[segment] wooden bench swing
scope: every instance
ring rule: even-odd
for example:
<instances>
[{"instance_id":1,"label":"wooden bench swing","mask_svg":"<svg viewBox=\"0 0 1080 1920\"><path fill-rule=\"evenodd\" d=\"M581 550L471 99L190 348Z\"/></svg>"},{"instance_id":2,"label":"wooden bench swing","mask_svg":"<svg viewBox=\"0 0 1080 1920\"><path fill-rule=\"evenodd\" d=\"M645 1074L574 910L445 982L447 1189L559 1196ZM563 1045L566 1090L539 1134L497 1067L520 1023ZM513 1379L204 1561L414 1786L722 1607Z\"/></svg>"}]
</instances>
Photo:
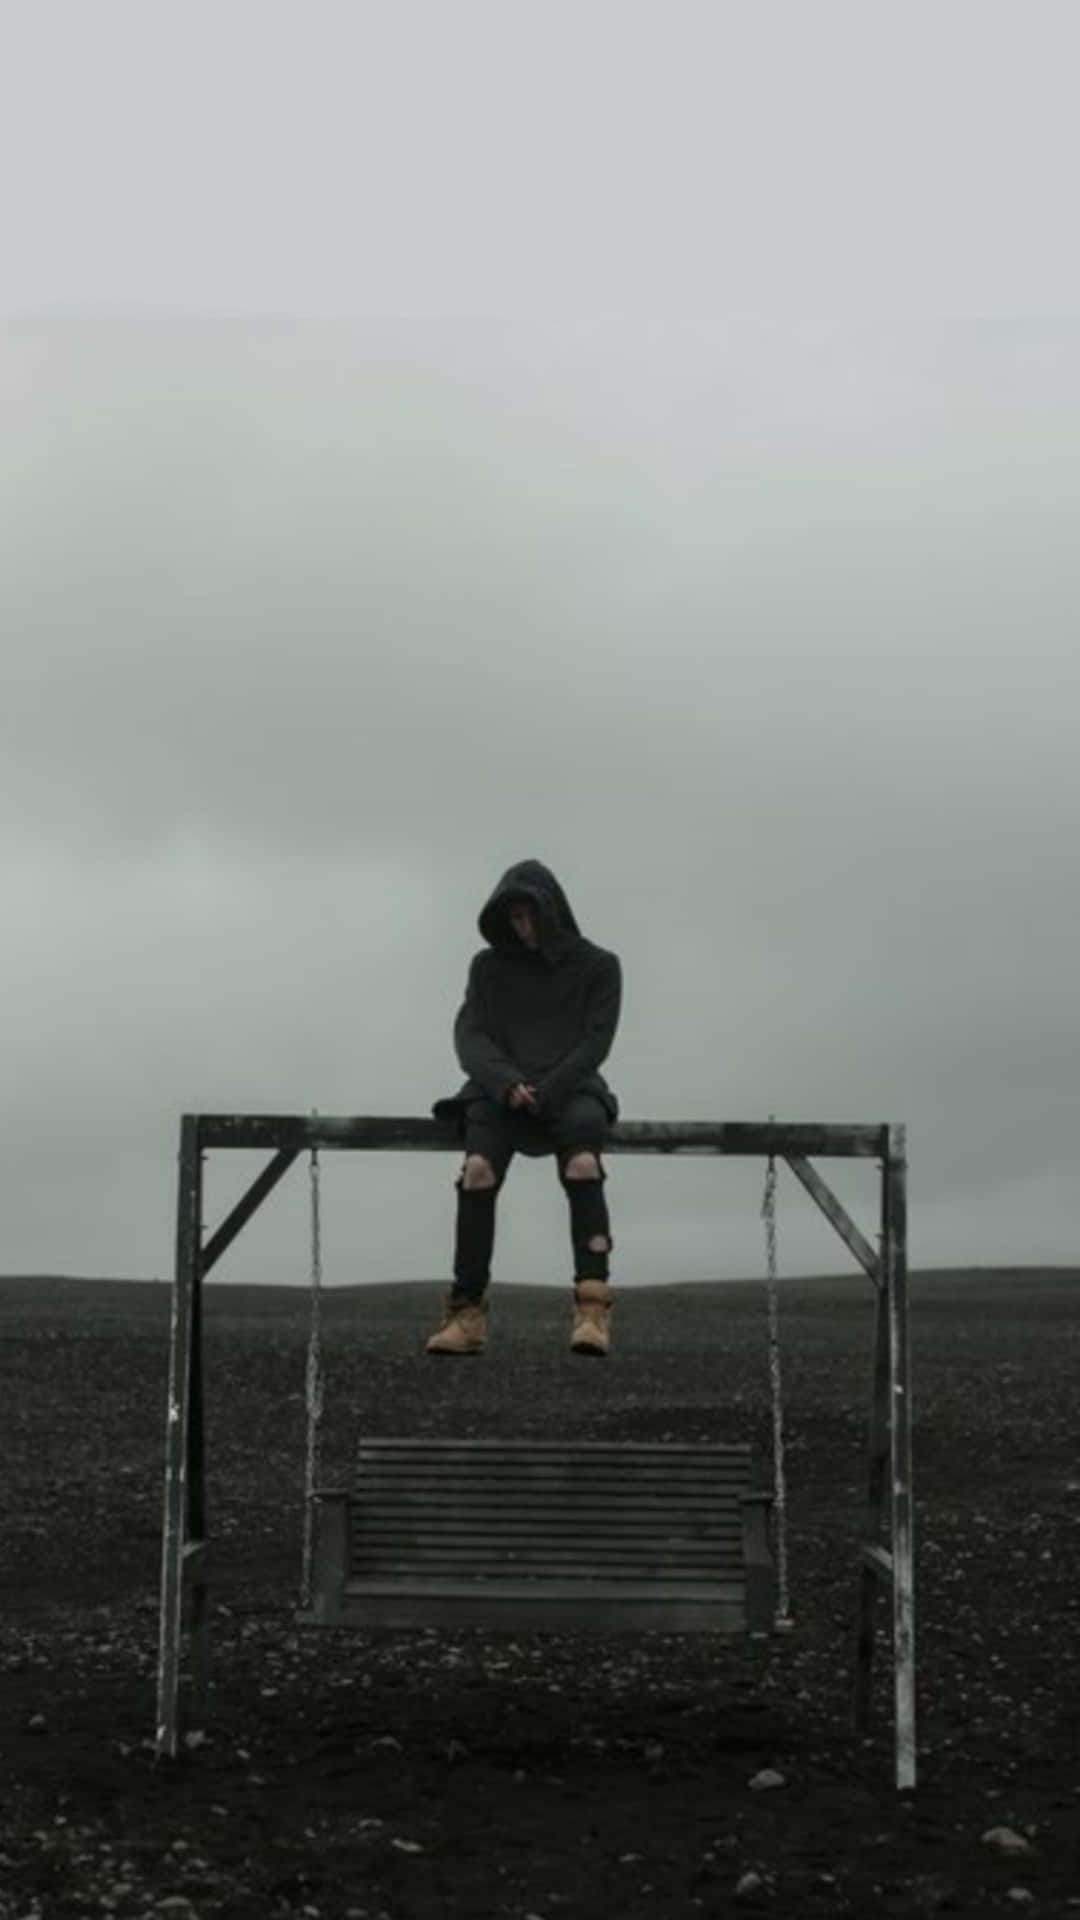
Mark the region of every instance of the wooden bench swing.
<instances>
[{"instance_id":1,"label":"wooden bench swing","mask_svg":"<svg viewBox=\"0 0 1080 1920\"><path fill-rule=\"evenodd\" d=\"M307 1457L301 1620L306 1625L398 1628L479 1626L499 1630L757 1633L790 1628L775 1225L776 1159L784 1159L876 1285L877 1301L866 1515L858 1569L854 1715L859 1730L867 1726L877 1598L883 1585L892 1591L896 1787L915 1786L913 1587L906 1264L906 1165L903 1127L622 1121L605 1149L612 1152L763 1154L774 1482L771 1494L752 1487L750 1448L734 1445L363 1438L351 1489L319 1486L319 1441L322 1413L319 1149L460 1149L453 1132L435 1121L413 1119L186 1115L181 1122L178 1229L170 1345L156 1739L158 1755L173 1758L179 1749L182 1638L187 1601L193 1696L200 1716L207 1705L209 1654L201 1324L201 1281L301 1152L310 1153L312 1210L312 1310L307 1362ZM809 1154L879 1159L881 1167L881 1252L876 1254L813 1166ZM202 1162L207 1150L271 1147L275 1155L204 1246L202 1228Z\"/></svg>"},{"instance_id":2,"label":"wooden bench swing","mask_svg":"<svg viewBox=\"0 0 1080 1920\"><path fill-rule=\"evenodd\" d=\"M547 1630L767 1632L773 1624L774 1577L765 1516L773 1496L750 1490L750 1449L736 1446L543 1441L364 1439L359 1446L354 1487L312 1491L314 1538L308 1599L299 1616L302 1624L365 1627L481 1626L516 1632Z\"/></svg>"}]
</instances>

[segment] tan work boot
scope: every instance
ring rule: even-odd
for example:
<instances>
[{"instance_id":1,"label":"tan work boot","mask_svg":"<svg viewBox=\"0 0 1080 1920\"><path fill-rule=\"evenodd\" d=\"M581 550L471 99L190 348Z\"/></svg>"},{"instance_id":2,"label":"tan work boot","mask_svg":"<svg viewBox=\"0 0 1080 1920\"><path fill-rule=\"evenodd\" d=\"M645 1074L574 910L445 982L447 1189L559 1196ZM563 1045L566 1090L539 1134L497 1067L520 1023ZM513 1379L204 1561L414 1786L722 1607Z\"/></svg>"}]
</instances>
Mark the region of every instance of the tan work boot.
<instances>
[{"instance_id":1,"label":"tan work boot","mask_svg":"<svg viewBox=\"0 0 1080 1920\"><path fill-rule=\"evenodd\" d=\"M455 1301L453 1295L449 1293L443 1299L443 1317L438 1331L427 1340L426 1351L435 1354L463 1355L483 1352L486 1346L487 1326L487 1307L483 1301Z\"/></svg>"},{"instance_id":2,"label":"tan work boot","mask_svg":"<svg viewBox=\"0 0 1080 1920\"><path fill-rule=\"evenodd\" d=\"M574 1320L571 1344L571 1352L601 1357L609 1353L611 1344L610 1320L613 1306L613 1289L606 1282L594 1279L576 1280L574 1291Z\"/></svg>"}]
</instances>

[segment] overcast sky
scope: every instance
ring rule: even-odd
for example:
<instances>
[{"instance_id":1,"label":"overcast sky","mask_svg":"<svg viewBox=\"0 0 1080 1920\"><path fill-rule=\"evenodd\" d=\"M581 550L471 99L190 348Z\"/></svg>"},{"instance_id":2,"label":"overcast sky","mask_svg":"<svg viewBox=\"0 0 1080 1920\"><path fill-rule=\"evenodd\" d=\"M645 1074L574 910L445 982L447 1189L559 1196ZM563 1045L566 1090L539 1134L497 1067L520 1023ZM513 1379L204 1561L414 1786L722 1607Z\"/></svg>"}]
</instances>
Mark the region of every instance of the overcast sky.
<instances>
[{"instance_id":1,"label":"overcast sky","mask_svg":"<svg viewBox=\"0 0 1080 1920\"><path fill-rule=\"evenodd\" d=\"M632 178L601 227L584 131L612 10L584 9L576 113L550 136L559 35L521 49L528 9L229 8L207 62L207 10L41 5L3 10L19 60L5 62L5 134L31 156L5 247L0 373L0 718L7 1036L0 1128L6 1189L0 1270L165 1275L171 1267L177 1123L183 1109L419 1113L460 1079L449 1042L484 895L510 861L535 855L555 867L586 933L623 957L624 1021L607 1071L628 1117L907 1121L914 1264L1075 1262L1080 644L1080 325L1046 298L1046 317L829 319L786 304L767 320L682 298L592 312L577 296L605 233L628 265ZM617 1280L748 1274L761 1269L758 1164L618 1158L610 1165ZM452 1158L340 1155L324 1166L327 1280L442 1275L450 1254ZM532 165L506 243L520 265L544 206L569 208L543 299L498 302L447 253L446 172L483 179L494 236L500 166L468 103L518 48L517 82L498 110ZM726 9L624 9L622 117L651 84L671 140L690 139L707 49L732 111L746 111L717 37ZM497 1277L564 1282L569 1274L564 1205L549 1164L517 1163L502 1200ZM298 1280L306 1273L305 1181L297 1168L225 1259L220 1278ZM981 72L1026 107L1033 138L1052 142L1061 69L1044 44L1060 10L1032 8L1049 95L1013 61L986 7ZM847 1254L798 1188L783 1202L781 1262L790 1272L847 1268ZM783 153L743 176L742 217L761 235L802 151L792 116ZM874 1171L822 1163L869 1233L876 1227ZM258 1163L219 1154L209 1168L209 1212L216 1216ZM720 245L676 199L676 246L691 266ZM404 295L399 243L411 234L424 268ZM746 55L759 79L775 46L764 28Z\"/></svg>"}]
</instances>

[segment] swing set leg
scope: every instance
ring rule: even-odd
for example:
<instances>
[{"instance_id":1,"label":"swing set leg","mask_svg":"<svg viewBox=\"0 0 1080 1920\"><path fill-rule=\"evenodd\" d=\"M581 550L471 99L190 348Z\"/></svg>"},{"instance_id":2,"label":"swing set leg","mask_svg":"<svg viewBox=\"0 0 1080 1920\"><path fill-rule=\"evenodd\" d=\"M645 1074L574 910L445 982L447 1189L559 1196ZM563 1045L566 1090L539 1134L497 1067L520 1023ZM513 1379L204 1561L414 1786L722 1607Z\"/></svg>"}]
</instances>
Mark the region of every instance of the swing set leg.
<instances>
[{"instance_id":1,"label":"swing set leg","mask_svg":"<svg viewBox=\"0 0 1080 1920\"><path fill-rule=\"evenodd\" d=\"M888 1154L882 1168L882 1252L876 1311L866 1514L858 1585L854 1703L854 1729L863 1734L869 1724L876 1620L881 1586L888 1585L892 1598L893 1676L896 1786L900 1790L912 1789L916 1782L913 1547L912 1538L910 1358L908 1336L906 1220L906 1166L904 1128L890 1128ZM881 1544L887 1525L890 1546Z\"/></svg>"},{"instance_id":2,"label":"swing set leg","mask_svg":"<svg viewBox=\"0 0 1080 1920\"><path fill-rule=\"evenodd\" d=\"M196 1119L185 1115L181 1131L177 1248L172 1303L166 1430L166 1459L157 1686L156 1747L158 1758L176 1758L180 1739L180 1692L185 1592L190 1587L192 1673L195 1701L202 1718L208 1693L209 1627L205 1539L206 1521L202 1375L201 1296L202 1165Z\"/></svg>"}]
</instances>

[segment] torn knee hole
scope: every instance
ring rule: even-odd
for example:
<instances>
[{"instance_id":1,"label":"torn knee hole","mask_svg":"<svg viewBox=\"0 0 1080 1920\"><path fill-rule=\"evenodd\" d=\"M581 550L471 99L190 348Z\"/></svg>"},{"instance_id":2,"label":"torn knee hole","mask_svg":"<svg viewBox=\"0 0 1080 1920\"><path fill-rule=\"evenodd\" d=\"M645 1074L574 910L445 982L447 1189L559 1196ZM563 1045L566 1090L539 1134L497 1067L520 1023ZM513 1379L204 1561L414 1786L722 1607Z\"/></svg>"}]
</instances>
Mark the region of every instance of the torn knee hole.
<instances>
[{"instance_id":1,"label":"torn knee hole","mask_svg":"<svg viewBox=\"0 0 1080 1920\"><path fill-rule=\"evenodd\" d=\"M482 1191L489 1190L497 1186L497 1178L493 1167L483 1159L471 1159L466 1161L455 1184L466 1191Z\"/></svg>"},{"instance_id":2,"label":"torn knee hole","mask_svg":"<svg viewBox=\"0 0 1080 1920\"><path fill-rule=\"evenodd\" d=\"M610 1251L610 1243L607 1237L603 1235L595 1235L587 1243L590 1251L595 1252L603 1252Z\"/></svg>"},{"instance_id":3,"label":"torn knee hole","mask_svg":"<svg viewBox=\"0 0 1080 1920\"><path fill-rule=\"evenodd\" d=\"M592 1153L580 1153L572 1156L566 1160L563 1169L564 1178L572 1180L599 1180L601 1171L597 1158Z\"/></svg>"}]
</instances>

